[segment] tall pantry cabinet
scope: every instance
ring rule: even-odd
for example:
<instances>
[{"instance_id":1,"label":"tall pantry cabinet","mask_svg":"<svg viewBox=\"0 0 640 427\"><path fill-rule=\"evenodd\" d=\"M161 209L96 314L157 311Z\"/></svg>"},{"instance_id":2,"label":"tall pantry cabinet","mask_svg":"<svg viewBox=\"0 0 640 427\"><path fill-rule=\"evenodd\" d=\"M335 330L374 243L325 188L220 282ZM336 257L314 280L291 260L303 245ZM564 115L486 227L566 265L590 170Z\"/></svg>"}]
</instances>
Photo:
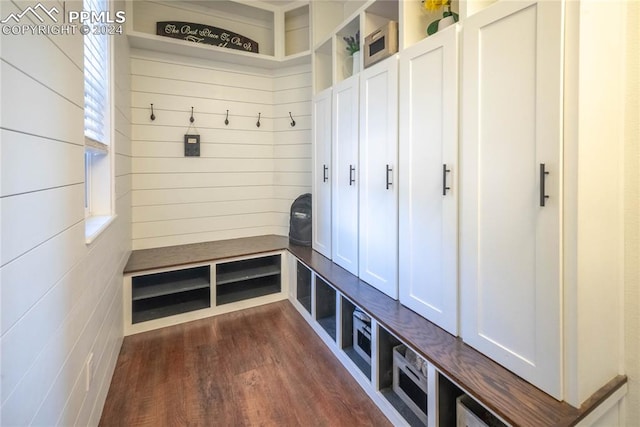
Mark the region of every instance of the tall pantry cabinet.
<instances>
[{"instance_id":1,"label":"tall pantry cabinet","mask_svg":"<svg viewBox=\"0 0 640 427\"><path fill-rule=\"evenodd\" d=\"M313 196L312 205L312 248L330 259L332 246L331 239L332 229L331 205L332 189L331 183L332 165L331 161L332 105L332 91L330 87L316 95L313 100L313 173L312 192Z\"/></svg>"},{"instance_id":2,"label":"tall pantry cabinet","mask_svg":"<svg viewBox=\"0 0 640 427\"><path fill-rule=\"evenodd\" d=\"M398 185L397 177L398 135L398 60L396 55L366 69L360 73L360 167L359 256L359 277L363 280L394 299L398 298L397 272L398 264Z\"/></svg>"},{"instance_id":3,"label":"tall pantry cabinet","mask_svg":"<svg viewBox=\"0 0 640 427\"><path fill-rule=\"evenodd\" d=\"M359 202L358 198L359 176L359 131L358 116L359 110L359 76L355 75L333 86L333 127L332 162L333 166L332 221L332 257L333 261L354 275L358 275L358 222Z\"/></svg>"},{"instance_id":4,"label":"tall pantry cabinet","mask_svg":"<svg viewBox=\"0 0 640 427\"><path fill-rule=\"evenodd\" d=\"M399 295L401 303L454 335L458 334L457 311L458 287L457 275L458 239L458 189L457 185L458 163L458 26L434 34L400 53L400 109L399 113L400 159L399 219Z\"/></svg>"},{"instance_id":5,"label":"tall pantry cabinet","mask_svg":"<svg viewBox=\"0 0 640 427\"><path fill-rule=\"evenodd\" d=\"M606 53L608 48L587 33L592 32L586 23L599 13L582 10L584 2L541 1L537 2L498 2L468 18L463 22L460 166L460 332L464 341L554 397L577 406L619 372L620 322L618 314L620 293L619 263L614 256L620 249L616 226L620 197L618 158L620 140L590 137L603 128L616 129L607 122L610 112L602 111L603 117L585 120L596 99L616 96L596 94L598 83L610 79L602 66L584 67L590 58ZM593 214L601 223L587 219ZM579 71L576 64L586 61Z\"/></svg>"}]
</instances>

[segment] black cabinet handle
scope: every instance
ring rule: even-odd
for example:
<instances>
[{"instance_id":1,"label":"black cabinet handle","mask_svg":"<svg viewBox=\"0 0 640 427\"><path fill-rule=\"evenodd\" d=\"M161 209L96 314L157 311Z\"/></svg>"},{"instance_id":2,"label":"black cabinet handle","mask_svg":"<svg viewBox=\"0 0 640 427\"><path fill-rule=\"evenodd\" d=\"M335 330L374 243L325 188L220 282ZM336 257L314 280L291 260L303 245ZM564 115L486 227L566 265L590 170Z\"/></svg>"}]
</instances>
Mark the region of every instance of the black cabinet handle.
<instances>
[{"instance_id":1,"label":"black cabinet handle","mask_svg":"<svg viewBox=\"0 0 640 427\"><path fill-rule=\"evenodd\" d=\"M349 184L350 186L354 184L355 182L355 169L354 165L350 165L349 178Z\"/></svg>"},{"instance_id":2,"label":"black cabinet handle","mask_svg":"<svg viewBox=\"0 0 640 427\"><path fill-rule=\"evenodd\" d=\"M392 173L393 169L387 163L386 168L386 189L388 190L392 184L390 181L390 173Z\"/></svg>"},{"instance_id":3,"label":"black cabinet handle","mask_svg":"<svg viewBox=\"0 0 640 427\"><path fill-rule=\"evenodd\" d=\"M323 182L327 182L328 178L328 167L327 165L323 165Z\"/></svg>"},{"instance_id":4,"label":"black cabinet handle","mask_svg":"<svg viewBox=\"0 0 640 427\"><path fill-rule=\"evenodd\" d=\"M447 165L443 163L442 180L442 195L445 196L447 191L451 189L451 188L447 186L447 173L452 171L449 169L447 169Z\"/></svg>"},{"instance_id":5,"label":"black cabinet handle","mask_svg":"<svg viewBox=\"0 0 640 427\"><path fill-rule=\"evenodd\" d=\"M540 206L544 208L546 201L549 197L546 193L545 188L546 175L549 175L549 172L545 170L545 164L541 162L539 170L540 178Z\"/></svg>"}]
</instances>

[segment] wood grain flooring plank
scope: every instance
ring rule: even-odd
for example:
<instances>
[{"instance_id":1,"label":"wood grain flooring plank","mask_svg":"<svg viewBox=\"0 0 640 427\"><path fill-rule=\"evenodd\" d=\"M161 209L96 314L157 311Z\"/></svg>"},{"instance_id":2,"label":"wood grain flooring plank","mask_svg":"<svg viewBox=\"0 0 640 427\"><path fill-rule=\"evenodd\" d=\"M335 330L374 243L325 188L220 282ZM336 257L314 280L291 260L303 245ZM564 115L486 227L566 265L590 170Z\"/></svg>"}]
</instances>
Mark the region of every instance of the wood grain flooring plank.
<instances>
[{"instance_id":1,"label":"wood grain flooring plank","mask_svg":"<svg viewBox=\"0 0 640 427\"><path fill-rule=\"evenodd\" d=\"M276 303L126 337L122 347L100 422L101 426L368 426L390 426L389 422L336 358L288 301Z\"/></svg>"}]
</instances>

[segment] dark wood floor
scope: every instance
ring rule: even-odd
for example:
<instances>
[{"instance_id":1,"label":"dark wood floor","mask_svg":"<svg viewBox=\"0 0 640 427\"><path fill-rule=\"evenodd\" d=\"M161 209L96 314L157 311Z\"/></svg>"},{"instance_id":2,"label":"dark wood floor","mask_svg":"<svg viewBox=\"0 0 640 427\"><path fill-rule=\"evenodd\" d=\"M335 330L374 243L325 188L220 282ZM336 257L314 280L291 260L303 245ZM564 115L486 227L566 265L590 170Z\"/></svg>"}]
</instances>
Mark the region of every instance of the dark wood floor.
<instances>
[{"instance_id":1,"label":"dark wood floor","mask_svg":"<svg viewBox=\"0 0 640 427\"><path fill-rule=\"evenodd\" d=\"M100 426L180 426L389 426L388 421L287 300L277 303L127 337L123 344L100 422Z\"/></svg>"}]
</instances>

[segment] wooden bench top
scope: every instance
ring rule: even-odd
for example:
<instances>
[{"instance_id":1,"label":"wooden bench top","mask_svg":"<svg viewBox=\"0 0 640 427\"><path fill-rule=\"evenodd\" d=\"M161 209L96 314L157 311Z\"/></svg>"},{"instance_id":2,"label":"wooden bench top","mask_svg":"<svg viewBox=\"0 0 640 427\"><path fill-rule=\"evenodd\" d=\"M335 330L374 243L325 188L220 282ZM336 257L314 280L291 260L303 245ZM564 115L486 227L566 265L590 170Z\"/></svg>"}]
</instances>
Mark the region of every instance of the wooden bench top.
<instances>
[{"instance_id":1,"label":"wooden bench top","mask_svg":"<svg viewBox=\"0 0 640 427\"><path fill-rule=\"evenodd\" d=\"M514 426L573 426L627 382L627 377L623 375L615 377L592 396L579 408L575 408L564 402L558 401L466 344L461 339L450 334L361 280L310 248L290 244L287 237L269 235L262 236L133 251L124 270L125 274L268 252L286 249L359 307L363 309L385 328L410 346L431 363L443 374L483 405Z\"/></svg>"},{"instance_id":2,"label":"wooden bench top","mask_svg":"<svg viewBox=\"0 0 640 427\"><path fill-rule=\"evenodd\" d=\"M124 269L124 274L128 274L164 268L175 267L199 263L276 251L288 249L288 237L273 235L260 236L199 243L165 247L137 250L133 250Z\"/></svg>"}]
</instances>

